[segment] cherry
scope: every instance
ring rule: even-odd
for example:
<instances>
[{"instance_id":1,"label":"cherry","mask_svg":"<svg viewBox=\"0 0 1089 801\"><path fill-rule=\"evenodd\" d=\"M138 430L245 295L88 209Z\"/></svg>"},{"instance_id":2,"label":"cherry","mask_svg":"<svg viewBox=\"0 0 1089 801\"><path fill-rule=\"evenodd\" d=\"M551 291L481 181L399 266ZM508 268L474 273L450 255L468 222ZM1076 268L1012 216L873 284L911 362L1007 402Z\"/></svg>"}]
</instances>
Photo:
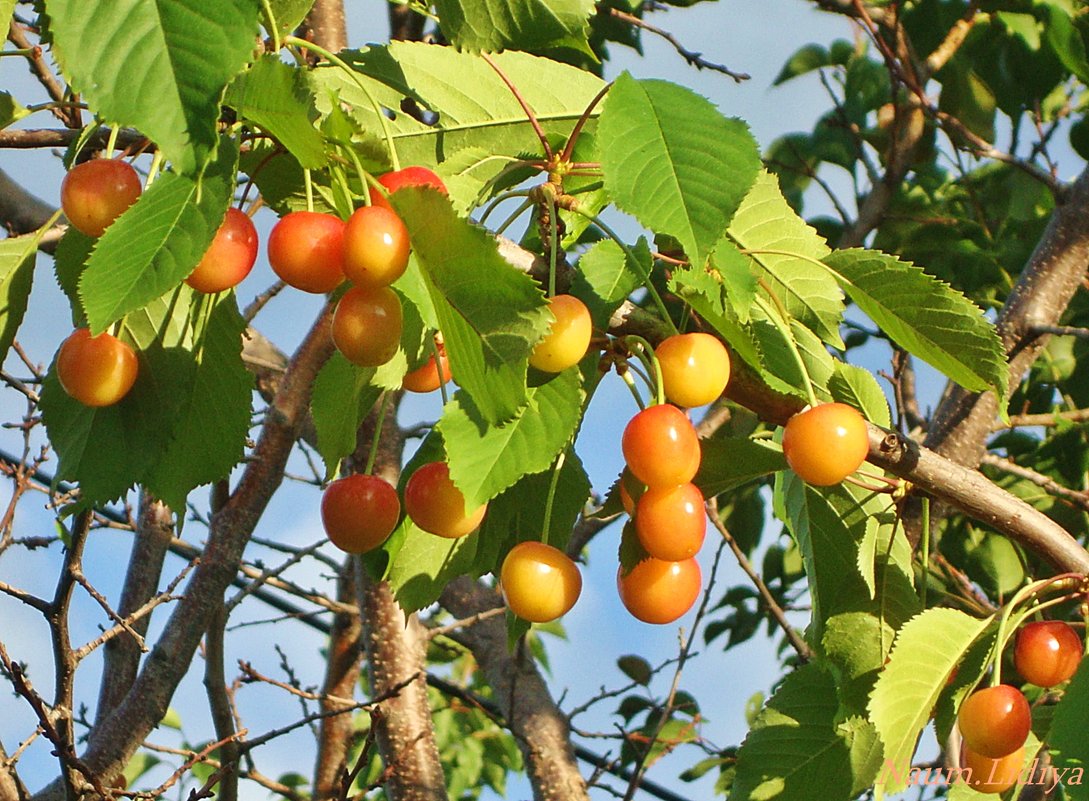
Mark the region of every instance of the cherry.
<instances>
[{"instance_id":1,"label":"cherry","mask_svg":"<svg viewBox=\"0 0 1089 801\"><path fill-rule=\"evenodd\" d=\"M399 170L386 173L378 178L378 182L391 194L402 188L416 186L431 186L445 196L449 193L441 178L428 168L420 166L410 166ZM369 193L372 206L382 206L391 209L388 199L372 186Z\"/></svg>"},{"instance_id":2,"label":"cherry","mask_svg":"<svg viewBox=\"0 0 1089 801\"><path fill-rule=\"evenodd\" d=\"M369 288L389 286L406 271L410 250L409 232L401 220L389 207L371 206L358 208L347 221L344 237L344 273L355 286Z\"/></svg>"},{"instance_id":3,"label":"cherry","mask_svg":"<svg viewBox=\"0 0 1089 801\"><path fill-rule=\"evenodd\" d=\"M333 215L308 211L296 211L285 215L273 227L268 238L268 257L270 265L279 278L290 286L310 293L323 294L332 291L344 281L344 241L345 223Z\"/></svg>"},{"instance_id":4,"label":"cherry","mask_svg":"<svg viewBox=\"0 0 1089 801\"><path fill-rule=\"evenodd\" d=\"M134 384L138 373L138 362L136 354L130 346L107 332L92 337L88 328L78 328L61 345L56 360L56 374L65 392L84 405L92 407L105 407L119 402L130 390Z\"/></svg>"},{"instance_id":5,"label":"cherry","mask_svg":"<svg viewBox=\"0 0 1089 801\"><path fill-rule=\"evenodd\" d=\"M389 361L397 353L403 328L402 306L398 297L388 286L369 289L353 287L342 296L337 305L332 322L332 338L339 351L352 363L364 367L376 367Z\"/></svg>"},{"instance_id":6,"label":"cherry","mask_svg":"<svg viewBox=\"0 0 1089 801\"><path fill-rule=\"evenodd\" d=\"M639 498L635 506L635 527L640 542L650 556L666 561L680 561L695 556L704 541L706 529L706 518L702 493L694 484L687 483L677 486L648 488Z\"/></svg>"},{"instance_id":7,"label":"cherry","mask_svg":"<svg viewBox=\"0 0 1089 801\"><path fill-rule=\"evenodd\" d=\"M1030 729L1031 715L1027 700L1019 690L1009 685L998 685L975 691L963 702L958 713L958 723L967 747L980 755L994 759L1010 754L1024 745Z\"/></svg>"},{"instance_id":8,"label":"cherry","mask_svg":"<svg viewBox=\"0 0 1089 801\"><path fill-rule=\"evenodd\" d=\"M72 225L89 237L100 237L109 225L138 199L142 191L140 179L132 165L124 161L113 159L93 159L74 166L63 179L60 192L62 210Z\"/></svg>"},{"instance_id":9,"label":"cherry","mask_svg":"<svg viewBox=\"0 0 1089 801\"><path fill-rule=\"evenodd\" d=\"M551 373L558 373L578 363L587 352L592 332L592 324L590 314L587 308L579 299L569 295L557 295L549 299L549 307L553 317L549 332L535 346L529 358L529 364L537 369Z\"/></svg>"},{"instance_id":10,"label":"cherry","mask_svg":"<svg viewBox=\"0 0 1089 801\"><path fill-rule=\"evenodd\" d=\"M211 244L193 272L185 279L185 283L199 292L210 294L217 293L236 286L249 274L256 260L258 249L258 237L256 229L250 217L237 208L230 207Z\"/></svg>"},{"instance_id":11,"label":"cherry","mask_svg":"<svg viewBox=\"0 0 1089 801\"><path fill-rule=\"evenodd\" d=\"M372 475L352 475L333 481L324 492L321 503L321 516L326 535L335 546L348 553L359 554L375 549L385 542L396 526L400 515L400 502L395 488L383 479Z\"/></svg>"},{"instance_id":12,"label":"cherry","mask_svg":"<svg viewBox=\"0 0 1089 801\"><path fill-rule=\"evenodd\" d=\"M661 342L655 350L655 355L662 373L663 384L666 398L677 405L688 407L702 406L717 400L722 394L730 377L730 360L728 352L719 340L707 333L689 333L671 336Z\"/></svg>"},{"instance_id":13,"label":"cherry","mask_svg":"<svg viewBox=\"0 0 1089 801\"><path fill-rule=\"evenodd\" d=\"M514 546L506 556L501 567L500 582L506 604L515 615L530 622L541 623L559 618L573 607L581 593L582 579L578 567L568 556L555 547L537 541L525 541Z\"/></svg>"},{"instance_id":14,"label":"cherry","mask_svg":"<svg viewBox=\"0 0 1089 801\"><path fill-rule=\"evenodd\" d=\"M444 349L440 345L438 367L434 356L430 357L422 366L406 374L401 385L405 390L418 393L427 393L435 390L450 380L451 376L449 368L449 362Z\"/></svg>"},{"instance_id":15,"label":"cherry","mask_svg":"<svg viewBox=\"0 0 1089 801\"><path fill-rule=\"evenodd\" d=\"M843 403L827 403L813 407L790 418L785 426L782 442L784 455L792 470L805 481L816 486L830 486L840 482L860 466L868 454L868 434L865 420L857 410Z\"/></svg>"},{"instance_id":16,"label":"cherry","mask_svg":"<svg viewBox=\"0 0 1089 801\"><path fill-rule=\"evenodd\" d=\"M413 473L406 484L404 494L406 513L419 528L442 537L455 538L468 534L477 528L482 520L487 508L486 503L473 510L466 509L464 496L450 478L448 465L444 462L434 462L422 466Z\"/></svg>"},{"instance_id":17,"label":"cherry","mask_svg":"<svg viewBox=\"0 0 1089 801\"><path fill-rule=\"evenodd\" d=\"M692 607L700 592L702 581L699 565L694 558L678 562L665 561L649 557L638 562L626 575L622 565L618 570L617 578L618 590L621 600L630 613L640 621L653 624L666 624L678 619Z\"/></svg>"},{"instance_id":18,"label":"cherry","mask_svg":"<svg viewBox=\"0 0 1089 801\"><path fill-rule=\"evenodd\" d=\"M1083 642L1073 628L1063 621L1036 621L1023 626L1018 633L1014 651L1015 668L1025 680L1040 687L1053 687L1072 677L1077 670L1083 654Z\"/></svg>"},{"instance_id":19,"label":"cherry","mask_svg":"<svg viewBox=\"0 0 1089 801\"><path fill-rule=\"evenodd\" d=\"M1024 750L1023 746L1005 756L993 759L979 754L964 746L961 755L961 768L971 770L970 778L965 779L966 783L980 793L987 794L1000 794L1016 784L1022 771L1024 760Z\"/></svg>"},{"instance_id":20,"label":"cherry","mask_svg":"<svg viewBox=\"0 0 1089 801\"><path fill-rule=\"evenodd\" d=\"M701 454L697 435L690 421L679 409L667 403L646 408L629 420L622 437L622 450L628 467L634 476L649 487L662 486L674 486L691 482L699 467Z\"/></svg>"}]
</instances>

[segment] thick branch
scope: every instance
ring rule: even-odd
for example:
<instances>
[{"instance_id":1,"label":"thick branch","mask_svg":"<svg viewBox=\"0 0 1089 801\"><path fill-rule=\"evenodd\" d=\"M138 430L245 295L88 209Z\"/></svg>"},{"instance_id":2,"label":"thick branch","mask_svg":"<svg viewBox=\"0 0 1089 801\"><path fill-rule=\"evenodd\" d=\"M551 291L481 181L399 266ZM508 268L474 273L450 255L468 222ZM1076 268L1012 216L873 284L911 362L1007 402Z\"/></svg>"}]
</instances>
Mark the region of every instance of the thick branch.
<instances>
[{"instance_id":1,"label":"thick branch","mask_svg":"<svg viewBox=\"0 0 1089 801\"><path fill-rule=\"evenodd\" d=\"M210 533L201 563L194 572L187 591L172 614L163 633L128 694L109 717L95 728L83 759L99 775L108 778L117 775L140 744L161 719L176 688L186 671L215 607L221 603L225 589L235 577L244 548L274 491L278 488L301 421L305 419L313 380L333 349L330 335L331 307L325 308L293 359L275 399L267 413L261 435L237 489L224 507L213 516ZM37 801L60 801L64 788L56 781L36 795Z\"/></svg>"},{"instance_id":2,"label":"thick branch","mask_svg":"<svg viewBox=\"0 0 1089 801\"><path fill-rule=\"evenodd\" d=\"M536 801L576 801L589 798L586 786L571 748L568 720L553 699L532 658L522 648L513 654L508 650L505 620L500 617L489 617L478 622L460 635L484 670L501 711L522 750ZM500 595L467 577L461 577L447 585L440 598L441 605L457 618L467 618L503 604Z\"/></svg>"}]
</instances>

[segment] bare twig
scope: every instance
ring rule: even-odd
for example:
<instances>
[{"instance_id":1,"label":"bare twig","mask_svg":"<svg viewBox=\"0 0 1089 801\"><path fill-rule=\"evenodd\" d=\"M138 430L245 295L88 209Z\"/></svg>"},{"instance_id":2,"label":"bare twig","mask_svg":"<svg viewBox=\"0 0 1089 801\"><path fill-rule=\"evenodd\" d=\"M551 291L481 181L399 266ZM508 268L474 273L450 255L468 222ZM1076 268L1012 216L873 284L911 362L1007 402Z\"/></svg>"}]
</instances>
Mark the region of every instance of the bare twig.
<instances>
[{"instance_id":1,"label":"bare twig","mask_svg":"<svg viewBox=\"0 0 1089 801\"><path fill-rule=\"evenodd\" d=\"M701 70L706 69L726 75L738 83L749 80L751 76L746 73L734 71L723 65L711 62L703 58L701 53L692 51L686 48L673 34L634 15L606 5L602 5L598 7L599 12L606 12L611 16L627 24L658 36L671 45L675 50L689 65Z\"/></svg>"}]
</instances>

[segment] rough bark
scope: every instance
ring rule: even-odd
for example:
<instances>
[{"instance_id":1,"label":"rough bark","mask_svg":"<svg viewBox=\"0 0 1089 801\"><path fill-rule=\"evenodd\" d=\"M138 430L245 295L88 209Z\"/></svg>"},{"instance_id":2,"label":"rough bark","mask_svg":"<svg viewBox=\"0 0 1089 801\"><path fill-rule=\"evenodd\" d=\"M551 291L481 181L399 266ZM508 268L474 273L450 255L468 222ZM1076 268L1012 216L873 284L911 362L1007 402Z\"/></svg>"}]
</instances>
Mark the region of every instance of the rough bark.
<instances>
[{"instance_id":1,"label":"rough bark","mask_svg":"<svg viewBox=\"0 0 1089 801\"><path fill-rule=\"evenodd\" d=\"M376 728L378 748L385 766L383 785L390 801L447 801L445 781L435 737L427 694L426 675L426 633L415 616L406 617L394 598L388 583L372 581L361 567L358 572L359 602L363 612L365 645L372 691L377 696L394 693L391 697L381 703L371 721Z\"/></svg>"},{"instance_id":2,"label":"rough bark","mask_svg":"<svg viewBox=\"0 0 1089 801\"><path fill-rule=\"evenodd\" d=\"M506 627L503 617L489 617L475 623L459 634L484 670L497 702L510 730L520 745L536 801L589 801L588 791L571 747L568 720L553 699L531 656L520 649L513 653L508 650ZM500 595L465 576L450 583L440 596L440 604L458 619L468 618L502 605Z\"/></svg>"},{"instance_id":3,"label":"rough bark","mask_svg":"<svg viewBox=\"0 0 1089 801\"><path fill-rule=\"evenodd\" d=\"M133 614L156 594L161 576L163 565L174 531L172 515L168 507L143 493L138 514L138 521L123 589L117 612L123 619ZM104 662L95 720L96 727L115 709L130 688L137 675L141 656L140 645L127 633L109 640L104 647ZM146 614L130 625L141 636L146 635L152 614Z\"/></svg>"},{"instance_id":4,"label":"rough bark","mask_svg":"<svg viewBox=\"0 0 1089 801\"><path fill-rule=\"evenodd\" d=\"M2 744L0 744L0 801L22 801L29 796L26 790L13 766L9 768L6 764L9 758L7 753Z\"/></svg>"},{"instance_id":5,"label":"rough bark","mask_svg":"<svg viewBox=\"0 0 1089 801\"><path fill-rule=\"evenodd\" d=\"M302 25L302 36L320 44L324 48L335 53L347 47L347 36L345 20L344 7L342 0L317 0Z\"/></svg>"},{"instance_id":6,"label":"rough bark","mask_svg":"<svg viewBox=\"0 0 1089 801\"><path fill-rule=\"evenodd\" d=\"M345 705L330 698L352 698L358 681L362 658L361 642L362 625L359 613L340 612L335 615L329 637L326 671L322 689L322 711L332 711ZM343 714L322 719L318 740L318 750L313 783L313 801L324 801L337 798L347 766L348 753L355 730L353 715ZM356 598L352 561L349 557L343 568L337 584L337 600L351 604Z\"/></svg>"}]
</instances>

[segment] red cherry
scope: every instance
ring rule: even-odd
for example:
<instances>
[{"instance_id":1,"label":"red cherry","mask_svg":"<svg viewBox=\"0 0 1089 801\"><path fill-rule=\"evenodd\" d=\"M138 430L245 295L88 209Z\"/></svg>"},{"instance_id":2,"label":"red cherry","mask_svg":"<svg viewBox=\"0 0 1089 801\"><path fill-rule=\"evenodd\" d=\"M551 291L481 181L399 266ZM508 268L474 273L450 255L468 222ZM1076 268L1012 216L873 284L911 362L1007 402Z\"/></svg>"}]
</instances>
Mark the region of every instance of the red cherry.
<instances>
[{"instance_id":1,"label":"red cherry","mask_svg":"<svg viewBox=\"0 0 1089 801\"><path fill-rule=\"evenodd\" d=\"M237 208L230 207L210 246L192 273L186 278L185 283L199 292L211 294L220 292L238 285L251 271L258 253L258 237L256 229L250 217Z\"/></svg>"},{"instance_id":2,"label":"red cherry","mask_svg":"<svg viewBox=\"0 0 1089 801\"><path fill-rule=\"evenodd\" d=\"M377 179L390 195L403 187L422 186L428 186L432 187L444 195L448 194L447 188L439 176L429 169L421 166L409 166L400 170L388 172ZM392 209L387 199L377 189L370 187L370 194L371 204L375 206L381 206Z\"/></svg>"},{"instance_id":3,"label":"red cherry","mask_svg":"<svg viewBox=\"0 0 1089 801\"><path fill-rule=\"evenodd\" d=\"M306 292L322 294L332 291L344 281L344 241L345 223L333 215L307 211L297 211L285 215L274 225L268 240L268 259L273 270L286 284Z\"/></svg>"},{"instance_id":4,"label":"red cherry","mask_svg":"<svg viewBox=\"0 0 1089 801\"><path fill-rule=\"evenodd\" d=\"M487 509L487 503L472 510L466 509L465 498L450 477L448 465L444 462L434 462L422 466L413 473L406 484L404 493L406 513L419 528L445 538L456 538L469 534L479 526Z\"/></svg>"},{"instance_id":5,"label":"red cherry","mask_svg":"<svg viewBox=\"0 0 1089 801\"><path fill-rule=\"evenodd\" d=\"M695 556L704 541L706 529L706 517L702 492L693 484L687 483L682 485L649 488L640 496L635 506L635 527L640 542L650 556L666 561L680 561Z\"/></svg>"},{"instance_id":6,"label":"red cherry","mask_svg":"<svg viewBox=\"0 0 1089 801\"><path fill-rule=\"evenodd\" d=\"M397 353L403 328L403 315L400 300L394 291L386 287L367 289L353 287L342 296L337 305L332 322L332 338L339 351L352 363L364 367L376 367L389 361Z\"/></svg>"},{"instance_id":7,"label":"red cherry","mask_svg":"<svg viewBox=\"0 0 1089 801\"><path fill-rule=\"evenodd\" d=\"M1077 670L1083 654L1083 642L1071 626L1063 621L1036 621L1026 625L1018 632L1014 653L1015 667L1025 680L1040 687L1053 687L1072 677Z\"/></svg>"},{"instance_id":8,"label":"red cherry","mask_svg":"<svg viewBox=\"0 0 1089 801\"><path fill-rule=\"evenodd\" d=\"M1008 755L1024 745L1031 727L1031 712L1026 698L1018 689L1008 685L998 685L975 691L963 702L958 713L958 723L966 746L977 754L994 759Z\"/></svg>"},{"instance_id":9,"label":"red cherry","mask_svg":"<svg viewBox=\"0 0 1089 801\"><path fill-rule=\"evenodd\" d=\"M400 515L400 502L395 488L381 478L371 475L351 475L332 482L324 492L321 503L321 515L324 528L330 541L340 549L348 553L362 553L375 549L385 542L396 526Z\"/></svg>"},{"instance_id":10,"label":"red cherry","mask_svg":"<svg viewBox=\"0 0 1089 801\"><path fill-rule=\"evenodd\" d=\"M451 375L449 367L449 361L444 350L440 345L438 367L434 356L430 357L423 365L405 375L401 386L406 390L417 393L426 393L434 391L451 379Z\"/></svg>"},{"instance_id":11,"label":"red cherry","mask_svg":"<svg viewBox=\"0 0 1089 801\"><path fill-rule=\"evenodd\" d=\"M61 206L65 215L73 226L88 236L100 237L109 225L140 197L142 188L139 177L132 165L124 161L113 159L94 159L74 166L66 175L61 184Z\"/></svg>"},{"instance_id":12,"label":"red cherry","mask_svg":"<svg viewBox=\"0 0 1089 801\"><path fill-rule=\"evenodd\" d=\"M627 465L634 476L648 486L674 486L690 482L698 471L701 455L698 438L692 424L684 414L671 404L661 404L646 408L629 420L622 437L622 448Z\"/></svg>"},{"instance_id":13,"label":"red cherry","mask_svg":"<svg viewBox=\"0 0 1089 801\"><path fill-rule=\"evenodd\" d=\"M654 624L666 624L678 619L692 607L699 595L702 581L699 565L694 558L678 562L669 562L648 557L635 565L626 575L622 566L618 569L617 580L619 595L624 605L632 615L642 622Z\"/></svg>"}]
</instances>

